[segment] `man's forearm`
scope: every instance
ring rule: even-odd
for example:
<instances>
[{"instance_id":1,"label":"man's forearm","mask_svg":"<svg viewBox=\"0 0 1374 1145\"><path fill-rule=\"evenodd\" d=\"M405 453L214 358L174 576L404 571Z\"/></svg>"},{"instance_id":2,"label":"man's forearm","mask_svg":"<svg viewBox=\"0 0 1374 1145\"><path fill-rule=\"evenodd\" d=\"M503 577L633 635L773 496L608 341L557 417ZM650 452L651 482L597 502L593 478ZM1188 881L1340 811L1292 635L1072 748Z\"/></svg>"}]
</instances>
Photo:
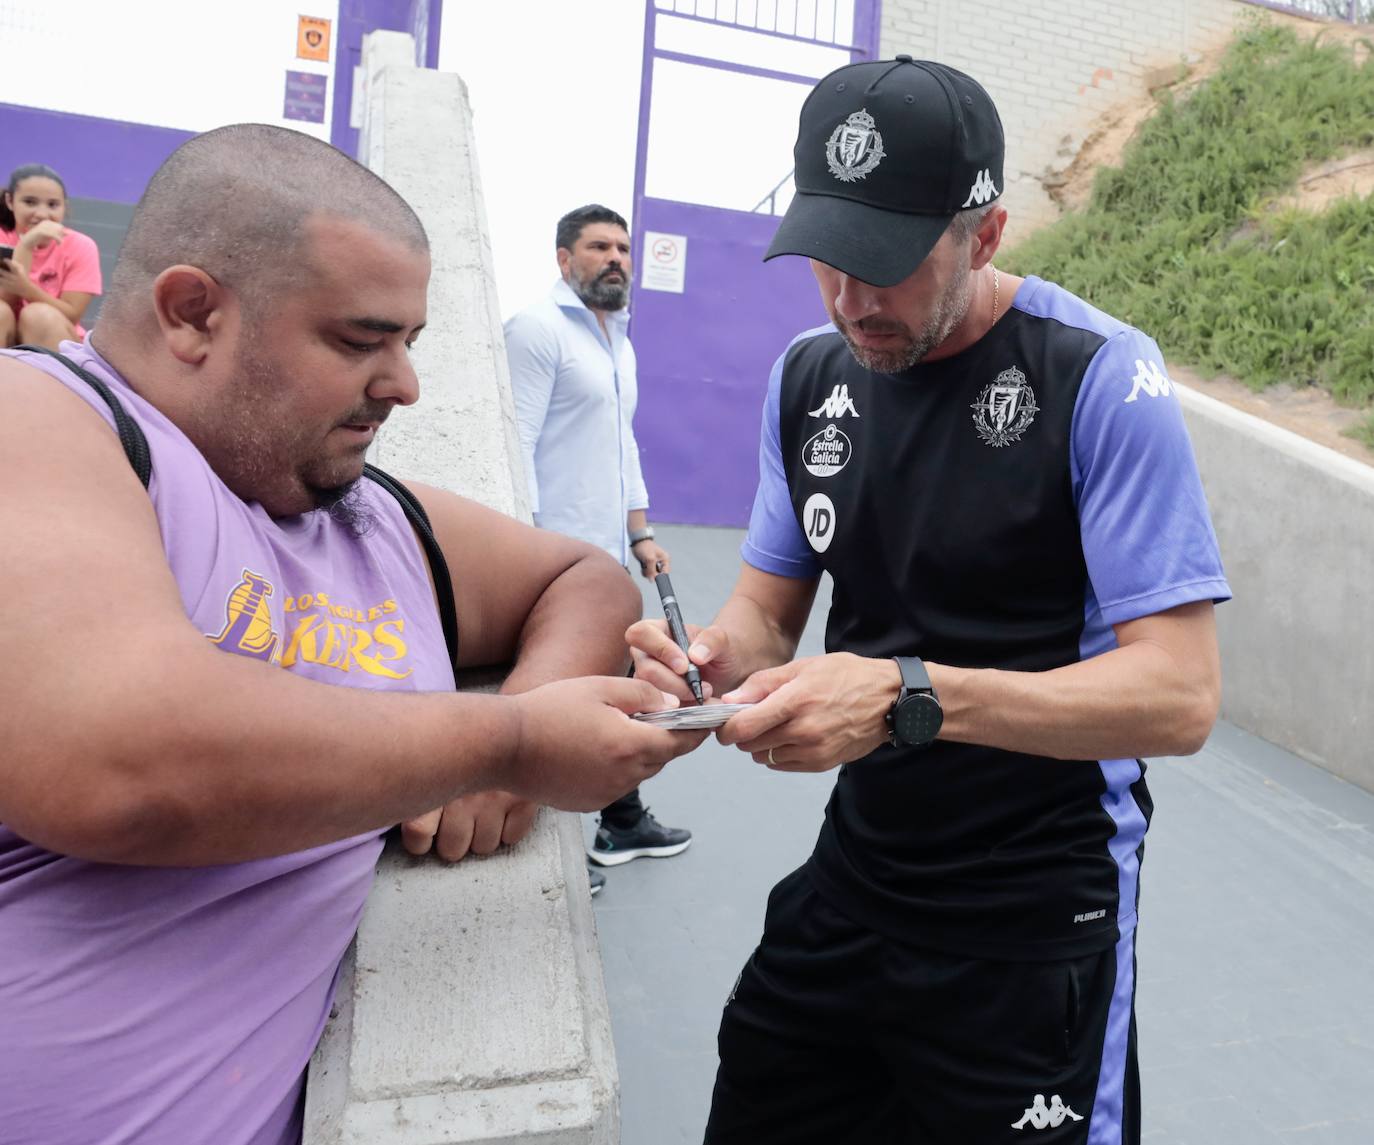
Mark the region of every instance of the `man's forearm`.
<instances>
[{"instance_id":1,"label":"man's forearm","mask_svg":"<svg viewBox=\"0 0 1374 1145\"><path fill-rule=\"evenodd\" d=\"M712 623L728 633L732 655L736 668L730 680L721 682L719 690L723 692L736 687L754 672L789 662L795 653L800 633L793 633L766 609L750 597L737 592L727 600Z\"/></svg>"},{"instance_id":2,"label":"man's forearm","mask_svg":"<svg viewBox=\"0 0 1374 1145\"><path fill-rule=\"evenodd\" d=\"M1157 645L1141 641L1062 668L1037 673L927 665L946 715L939 738L1062 759L1106 759L1189 754L1201 748L1216 718L1218 695L1209 680L1180 667L1175 658Z\"/></svg>"},{"instance_id":3,"label":"man's forearm","mask_svg":"<svg viewBox=\"0 0 1374 1145\"><path fill-rule=\"evenodd\" d=\"M522 724L513 701L496 696L380 693L316 683L206 647L168 654L165 643L137 663L115 668L139 679L135 689L96 679L74 680L69 695L81 697L80 720L47 710L36 691L24 713L5 720L11 765L44 776L42 803L6 821L17 833L49 849L102 861L159 865L200 865L244 860L303 849L387 826L469 791L509 785L505 766L518 750Z\"/></svg>"},{"instance_id":4,"label":"man's forearm","mask_svg":"<svg viewBox=\"0 0 1374 1145\"><path fill-rule=\"evenodd\" d=\"M630 662L623 634L641 615L641 601L632 581L618 568L596 555L575 562L546 588L521 631L516 661L500 690L504 693L519 693L555 680L588 675L624 675Z\"/></svg>"}]
</instances>

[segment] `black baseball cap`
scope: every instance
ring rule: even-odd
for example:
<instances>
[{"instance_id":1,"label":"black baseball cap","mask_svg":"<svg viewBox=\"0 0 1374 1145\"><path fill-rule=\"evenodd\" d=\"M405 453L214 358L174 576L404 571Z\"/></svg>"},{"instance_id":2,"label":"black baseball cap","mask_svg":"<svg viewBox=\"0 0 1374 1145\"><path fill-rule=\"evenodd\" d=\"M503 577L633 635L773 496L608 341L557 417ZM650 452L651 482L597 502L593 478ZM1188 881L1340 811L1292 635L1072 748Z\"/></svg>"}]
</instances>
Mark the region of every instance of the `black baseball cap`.
<instances>
[{"instance_id":1,"label":"black baseball cap","mask_svg":"<svg viewBox=\"0 0 1374 1145\"><path fill-rule=\"evenodd\" d=\"M942 64L899 55L893 60L862 62L839 68L822 79L803 103L794 153L796 193L764 257L792 254L813 258L874 286L894 286L916 270L959 211L996 200L1003 190L1004 137L1000 118L988 93L970 76Z\"/></svg>"}]
</instances>

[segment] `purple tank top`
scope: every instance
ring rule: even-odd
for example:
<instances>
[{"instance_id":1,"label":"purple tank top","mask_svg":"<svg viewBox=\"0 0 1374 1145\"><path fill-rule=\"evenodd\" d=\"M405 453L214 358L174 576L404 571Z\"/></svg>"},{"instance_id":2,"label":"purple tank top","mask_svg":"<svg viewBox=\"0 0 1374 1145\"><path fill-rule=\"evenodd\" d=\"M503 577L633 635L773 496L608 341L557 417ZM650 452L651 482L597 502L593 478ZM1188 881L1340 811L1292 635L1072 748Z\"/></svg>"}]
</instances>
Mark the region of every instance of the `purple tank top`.
<instances>
[{"instance_id":1,"label":"purple tank top","mask_svg":"<svg viewBox=\"0 0 1374 1145\"><path fill-rule=\"evenodd\" d=\"M0 1139L9 1145L278 1145L299 1140L303 1072L328 1016L339 962L357 927L381 849L379 831L272 859L194 869L143 868L87 862L34 847L0 824ZM368 480L361 483L377 523L361 540L320 512L278 521L228 491L185 435L130 388L88 344L64 344L63 352L109 385L148 438L154 465L150 491L168 560L191 622L224 652L267 661L298 675L340 686L395 691L452 691L453 679L423 554L396 500ZM95 392L52 360L32 353L26 359L113 420Z\"/></svg>"}]
</instances>

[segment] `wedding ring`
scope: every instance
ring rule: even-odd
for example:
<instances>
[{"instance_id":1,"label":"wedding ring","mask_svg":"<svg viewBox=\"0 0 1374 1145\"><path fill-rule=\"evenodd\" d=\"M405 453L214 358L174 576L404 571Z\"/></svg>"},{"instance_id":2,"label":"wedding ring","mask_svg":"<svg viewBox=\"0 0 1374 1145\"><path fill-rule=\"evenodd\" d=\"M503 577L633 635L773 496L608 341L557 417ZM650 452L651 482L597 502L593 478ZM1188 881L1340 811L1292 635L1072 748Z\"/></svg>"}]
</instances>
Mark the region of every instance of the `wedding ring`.
<instances>
[{"instance_id":1,"label":"wedding ring","mask_svg":"<svg viewBox=\"0 0 1374 1145\"><path fill-rule=\"evenodd\" d=\"M773 755L773 748L769 748L767 754L767 760L770 765L774 765L776 762Z\"/></svg>"}]
</instances>

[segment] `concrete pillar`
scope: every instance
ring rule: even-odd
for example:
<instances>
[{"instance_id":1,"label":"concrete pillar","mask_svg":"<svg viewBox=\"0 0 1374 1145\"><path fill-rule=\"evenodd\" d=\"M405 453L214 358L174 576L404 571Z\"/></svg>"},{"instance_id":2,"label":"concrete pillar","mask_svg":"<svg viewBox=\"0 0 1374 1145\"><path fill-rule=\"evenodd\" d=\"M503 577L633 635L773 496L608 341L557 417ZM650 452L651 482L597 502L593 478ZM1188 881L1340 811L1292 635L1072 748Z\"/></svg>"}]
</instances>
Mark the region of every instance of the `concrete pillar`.
<instances>
[{"instance_id":1,"label":"concrete pillar","mask_svg":"<svg viewBox=\"0 0 1374 1145\"><path fill-rule=\"evenodd\" d=\"M413 861L392 845L385 853L354 946L341 971L335 1011L310 1065L304 1145L496 1145L501 1143L613 1145L618 1139L617 1078L578 818L544 810L529 838L509 852L447 866L434 860ZM363 45L369 95L362 158L414 205L430 235L433 263L427 327L413 355L423 388L420 404L393 416L374 460L388 471L461 493L523 520L529 518L466 91L459 77L415 68L410 36L375 32Z\"/></svg>"}]
</instances>

